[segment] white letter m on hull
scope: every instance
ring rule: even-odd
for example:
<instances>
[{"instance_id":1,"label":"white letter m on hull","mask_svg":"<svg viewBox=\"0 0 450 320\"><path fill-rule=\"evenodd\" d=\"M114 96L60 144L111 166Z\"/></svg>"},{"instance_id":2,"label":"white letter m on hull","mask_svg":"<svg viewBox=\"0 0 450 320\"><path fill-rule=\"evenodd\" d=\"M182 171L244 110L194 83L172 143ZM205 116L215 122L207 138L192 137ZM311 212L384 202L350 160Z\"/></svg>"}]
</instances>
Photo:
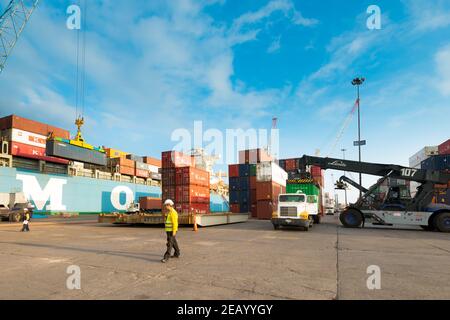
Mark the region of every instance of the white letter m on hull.
<instances>
[{"instance_id":1,"label":"white letter m on hull","mask_svg":"<svg viewBox=\"0 0 450 320\"><path fill-rule=\"evenodd\" d=\"M63 211L67 211L66 206L62 204L63 187L68 181L64 179L51 178L48 182L44 189L42 189L37 180L36 176L17 174L16 177L17 180L21 180L23 184L23 191L27 199L34 201L35 206L37 210L44 210ZM50 204L46 206L45 205L49 199L50 200Z\"/></svg>"}]
</instances>

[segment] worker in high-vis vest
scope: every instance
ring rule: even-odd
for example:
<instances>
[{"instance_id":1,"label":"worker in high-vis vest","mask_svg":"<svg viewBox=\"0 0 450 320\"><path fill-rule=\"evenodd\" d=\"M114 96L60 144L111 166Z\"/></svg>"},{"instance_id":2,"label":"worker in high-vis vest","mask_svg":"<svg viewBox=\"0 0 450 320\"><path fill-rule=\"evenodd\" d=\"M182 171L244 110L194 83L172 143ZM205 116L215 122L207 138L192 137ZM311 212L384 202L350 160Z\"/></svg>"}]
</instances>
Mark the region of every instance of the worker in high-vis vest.
<instances>
[{"instance_id":1,"label":"worker in high-vis vest","mask_svg":"<svg viewBox=\"0 0 450 320\"><path fill-rule=\"evenodd\" d=\"M161 262L165 263L171 258L179 258L180 252L176 238L176 234L178 230L178 215L174 207L174 202L168 198L164 203L164 206L166 210L165 230L167 235L167 249ZM175 255L171 256L172 247L174 250L174 254Z\"/></svg>"}]
</instances>

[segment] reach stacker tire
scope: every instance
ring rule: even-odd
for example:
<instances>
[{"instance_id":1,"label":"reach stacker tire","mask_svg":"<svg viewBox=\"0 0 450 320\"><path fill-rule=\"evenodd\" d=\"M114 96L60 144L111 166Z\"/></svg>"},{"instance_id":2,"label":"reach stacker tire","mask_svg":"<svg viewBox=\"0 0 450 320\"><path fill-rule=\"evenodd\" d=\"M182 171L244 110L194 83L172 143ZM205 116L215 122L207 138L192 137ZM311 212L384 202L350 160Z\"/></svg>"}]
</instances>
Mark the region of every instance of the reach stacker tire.
<instances>
[{"instance_id":1,"label":"reach stacker tire","mask_svg":"<svg viewBox=\"0 0 450 320\"><path fill-rule=\"evenodd\" d=\"M426 225L422 225L420 226L423 230L428 231L433 231L434 229L434 227Z\"/></svg>"},{"instance_id":2,"label":"reach stacker tire","mask_svg":"<svg viewBox=\"0 0 450 320\"><path fill-rule=\"evenodd\" d=\"M357 228L361 226L363 222L363 217L362 213L358 210L353 208L349 208L341 213L339 217L340 221L344 227L351 228Z\"/></svg>"},{"instance_id":3,"label":"reach stacker tire","mask_svg":"<svg viewBox=\"0 0 450 320\"><path fill-rule=\"evenodd\" d=\"M435 219L435 223L436 227L440 232L444 232L449 233L450 231L450 212L441 212Z\"/></svg>"}]
</instances>

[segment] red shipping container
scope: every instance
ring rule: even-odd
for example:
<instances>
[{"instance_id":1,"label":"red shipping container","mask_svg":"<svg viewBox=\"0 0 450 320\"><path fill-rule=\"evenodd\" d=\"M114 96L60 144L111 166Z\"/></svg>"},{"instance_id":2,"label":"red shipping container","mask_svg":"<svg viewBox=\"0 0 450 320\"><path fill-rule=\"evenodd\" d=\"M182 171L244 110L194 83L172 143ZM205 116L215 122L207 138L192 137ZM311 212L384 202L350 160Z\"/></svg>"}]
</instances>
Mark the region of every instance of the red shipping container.
<instances>
[{"instance_id":1,"label":"red shipping container","mask_svg":"<svg viewBox=\"0 0 450 320\"><path fill-rule=\"evenodd\" d=\"M192 157L181 152L175 151L164 151L166 152L162 152L162 167L165 168L171 168L182 167L191 166L193 165L192 161Z\"/></svg>"},{"instance_id":2,"label":"red shipping container","mask_svg":"<svg viewBox=\"0 0 450 320\"><path fill-rule=\"evenodd\" d=\"M9 149L10 147L9 153L14 156L35 159L55 163L65 164L69 164L69 160L55 157L47 156L44 148L40 148L35 146L14 142L9 142Z\"/></svg>"},{"instance_id":3,"label":"red shipping container","mask_svg":"<svg viewBox=\"0 0 450 320\"><path fill-rule=\"evenodd\" d=\"M320 167L316 166L311 166L311 173L312 177L321 177L322 175L322 169Z\"/></svg>"},{"instance_id":4,"label":"red shipping container","mask_svg":"<svg viewBox=\"0 0 450 320\"><path fill-rule=\"evenodd\" d=\"M294 171L298 169L298 163L297 159L289 159L285 160L285 170L288 171Z\"/></svg>"},{"instance_id":5,"label":"red shipping container","mask_svg":"<svg viewBox=\"0 0 450 320\"><path fill-rule=\"evenodd\" d=\"M257 193L256 189L251 189L250 192L250 203L252 204L256 204L257 200L256 191Z\"/></svg>"},{"instance_id":6,"label":"red shipping container","mask_svg":"<svg viewBox=\"0 0 450 320\"><path fill-rule=\"evenodd\" d=\"M138 177L145 178L149 178L150 174L150 172L149 171L136 168L135 171L135 176Z\"/></svg>"},{"instance_id":7,"label":"red shipping container","mask_svg":"<svg viewBox=\"0 0 450 320\"><path fill-rule=\"evenodd\" d=\"M177 203L175 206L176 211L177 209L178 214L187 214L191 213L196 214L205 214L209 213L209 204L201 203L195 203L181 204Z\"/></svg>"},{"instance_id":8,"label":"red shipping container","mask_svg":"<svg viewBox=\"0 0 450 320\"><path fill-rule=\"evenodd\" d=\"M250 208L251 216L251 217L256 218L257 218L257 203L253 203L255 204L252 204Z\"/></svg>"},{"instance_id":9,"label":"red shipping container","mask_svg":"<svg viewBox=\"0 0 450 320\"><path fill-rule=\"evenodd\" d=\"M183 167L179 168L176 168L176 185L195 185L204 186L209 188L210 184L210 176L209 172L193 167Z\"/></svg>"},{"instance_id":10,"label":"red shipping container","mask_svg":"<svg viewBox=\"0 0 450 320\"><path fill-rule=\"evenodd\" d=\"M162 171L161 177L162 185L165 186L172 186L176 184L176 173L175 168L163 168Z\"/></svg>"},{"instance_id":11,"label":"red shipping container","mask_svg":"<svg viewBox=\"0 0 450 320\"><path fill-rule=\"evenodd\" d=\"M240 213L240 209L239 204L230 204L230 211L233 213Z\"/></svg>"},{"instance_id":12,"label":"red shipping container","mask_svg":"<svg viewBox=\"0 0 450 320\"><path fill-rule=\"evenodd\" d=\"M42 123L32 120L24 118L15 115L11 115L0 119L0 130L2 130L14 128L43 135L48 136L50 132L53 132L55 136L58 136L66 139L70 139L70 135L69 131Z\"/></svg>"},{"instance_id":13,"label":"red shipping container","mask_svg":"<svg viewBox=\"0 0 450 320\"><path fill-rule=\"evenodd\" d=\"M264 200L272 200L276 201L278 199L278 195L285 192L285 187L271 181L267 181L269 182L257 182L256 195L257 201Z\"/></svg>"},{"instance_id":14,"label":"red shipping container","mask_svg":"<svg viewBox=\"0 0 450 320\"><path fill-rule=\"evenodd\" d=\"M232 164L228 166L229 176L230 177L239 177L239 165L237 164Z\"/></svg>"},{"instance_id":15,"label":"red shipping container","mask_svg":"<svg viewBox=\"0 0 450 320\"><path fill-rule=\"evenodd\" d=\"M175 201L176 187L174 186L164 186L163 184L162 191L162 201L164 201L168 199L170 199L173 201Z\"/></svg>"},{"instance_id":16,"label":"red shipping container","mask_svg":"<svg viewBox=\"0 0 450 320\"><path fill-rule=\"evenodd\" d=\"M176 190L175 199L177 203L210 203L210 192L209 187L198 186L192 185L183 185L181 186L176 186Z\"/></svg>"},{"instance_id":17,"label":"red shipping container","mask_svg":"<svg viewBox=\"0 0 450 320\"><path fill-rule=\"evenodd\" d=\"M250 176L250 181L249 183L250 189L256 189L257 184L256 177L257 176Z\"/></svg>"},{"instance_id":18,"label":"red shipping container","mask_svg":"<svg viewBox=\"0 0 450 320\"><path fill-rule=\"evenodd\" d=\"M139 200L140 208L143 210L158 210L162 209L162 200L161 198L145 197L140 197Z\"/></svg>"},{"instance_id":19,"label":"red shipping container","mask_svg":"<svg viewBox=\"0 0 450 320\"><path fill-rule=\"evenodd\" d=\"M438 151L439 155L449 155L450 153L450 139L445 142L439 145L438 147Z\"/></svg>"},{"instance_id":20,"label":"red shipping container","mask_svg":"<svg viewBox=\"0 0 450 320\"><path fill-rule=\"evenodd\" d=\"M58 137L66 139L70 139L70 132L66 130L56 127L49 125L48 126L47 130L49 134L50 133L52 132L54 137Z\"/></svg>"},{"instance_id":21,"label":"red shipping container","mask_svg":"<svg viewBox=\"0 0 450 320\"><path fill-rule=\"evenodd\" d=\"M257 208L256 210L257 214L257 218L263 220L270 220L272 217L273 212L276 212L277 208L277 203L269 200L261 200L257 202Z\"/></svg>"}]
</instances>

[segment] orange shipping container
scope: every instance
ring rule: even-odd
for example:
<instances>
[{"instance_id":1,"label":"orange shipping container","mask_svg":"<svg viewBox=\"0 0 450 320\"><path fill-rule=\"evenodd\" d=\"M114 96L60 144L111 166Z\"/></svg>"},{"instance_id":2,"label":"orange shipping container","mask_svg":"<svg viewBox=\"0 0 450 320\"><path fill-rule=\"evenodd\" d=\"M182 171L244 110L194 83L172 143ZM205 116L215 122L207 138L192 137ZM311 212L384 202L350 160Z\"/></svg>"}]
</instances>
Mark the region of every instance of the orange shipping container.
<instances>
[{"instance_id":1,"label":"orange shipping container","mask_svg":"<svg viewBox=\"0 0 450 320\"><path fill-rule=\"evenodd\" d=\"M274 213L277 209L277 202L275 202L268 200L261 200L257 202L256 214L258 219L265 220L270 220L272 217L273 211Z\"/></svg>"},{"instance_id":2,"label":"orange shipping container","mask_svg":"<svg viewBox=\"0 0 450 320\"><path fill-rule=\"evenodd\" d=\"M155 158L147 156L145 156L144 158L143 156L144 163L155 166L159 168L163 167L162 166L162 163L160 159Z\"/></svg>"},{"instance_id":3,"label":"orange shipping container","mask_svg":"<svg viewBox=\"0 0 450 320\"><path fill-rule=\"evenodd\" d=\"M148 178L150 176L150 172L149 171L136 168L135 171L135 175L138 177L144 178Z\"/></svg>"},{"instance_id":4,"label":"orange shipping container","mask_svg":"<svg viewBox=\"0 0 450 320\"><path fill-rule=\"evenodd\" d=\"M176 186L176 192L175 199L177 203L210 203L210 192L209 187L198 186L192 185L183 185L181 186Z\"/></svg>"},{"instance_id":5,"label":"orange shipping container","mask_svg":"<svg viewBox=\"0 0 450 320\"><path fill-rule=\"evenodd\" d=\"M190 155L187 155L181 152L175 151L164 151L166 152L162 152L162 167L165 168L172 168L181 167L192 166L192 159Z\"/></svg>"},{"instance_id":6,"label":"orange shipping container","mask_svg":"<svg viewBox=\"0 0 450 320\"><path fill-rule=\"evenodd\" d=\"M119 169L119 173L122 174L132 176L136 175L135 174L135 169L131 167L125 166L120 166Z\"/></svg>"},{"instance_id":7,"label":"orange shipping container","mask_svg":"<svg viewBox=\"0 0 450 320\"><path fill-rule=\"evenodd\" d=\"M204 186L209 188L210 184L210 179L209 172L193 167L182 167L180 168L176 168L176 185L195 185Z\"/></svg>"},{"instance_id":8,"label":"orange shipping container","mask_svg":"<svg viewBox=\"0 0 450 320\"><path fill-rule=\"evenodd\" d=\"M196 214L205 214L209 213L209 204L203 203L194 203L182 204L176 203L175 208L179 214L191 214L189 213Z\"/></svg>"},{"instance_id":9,"label":"orange shipping container","mask_svg":"<svg viewBox=\"0 0 450 320\"><path fill-rule=\"evenodd\" d=\"M162 208L162 200L161 198L145 197L140 197L139 201L140 207L143 210L161 210Z\"/></svg>"},{"instance_id":10,"label":"orange shipping container","mask_svg":"<svg viewBox=\"0 0 450 320\"><path fill-rule=\"evenodd\" d=\"M269 182L257 182L256 193L256 197L257 201L264 200L271 200L275 201L278 199L278 195L285 192L285 187L271 181L267 181Z\"/></svg>"}]
</instances>

